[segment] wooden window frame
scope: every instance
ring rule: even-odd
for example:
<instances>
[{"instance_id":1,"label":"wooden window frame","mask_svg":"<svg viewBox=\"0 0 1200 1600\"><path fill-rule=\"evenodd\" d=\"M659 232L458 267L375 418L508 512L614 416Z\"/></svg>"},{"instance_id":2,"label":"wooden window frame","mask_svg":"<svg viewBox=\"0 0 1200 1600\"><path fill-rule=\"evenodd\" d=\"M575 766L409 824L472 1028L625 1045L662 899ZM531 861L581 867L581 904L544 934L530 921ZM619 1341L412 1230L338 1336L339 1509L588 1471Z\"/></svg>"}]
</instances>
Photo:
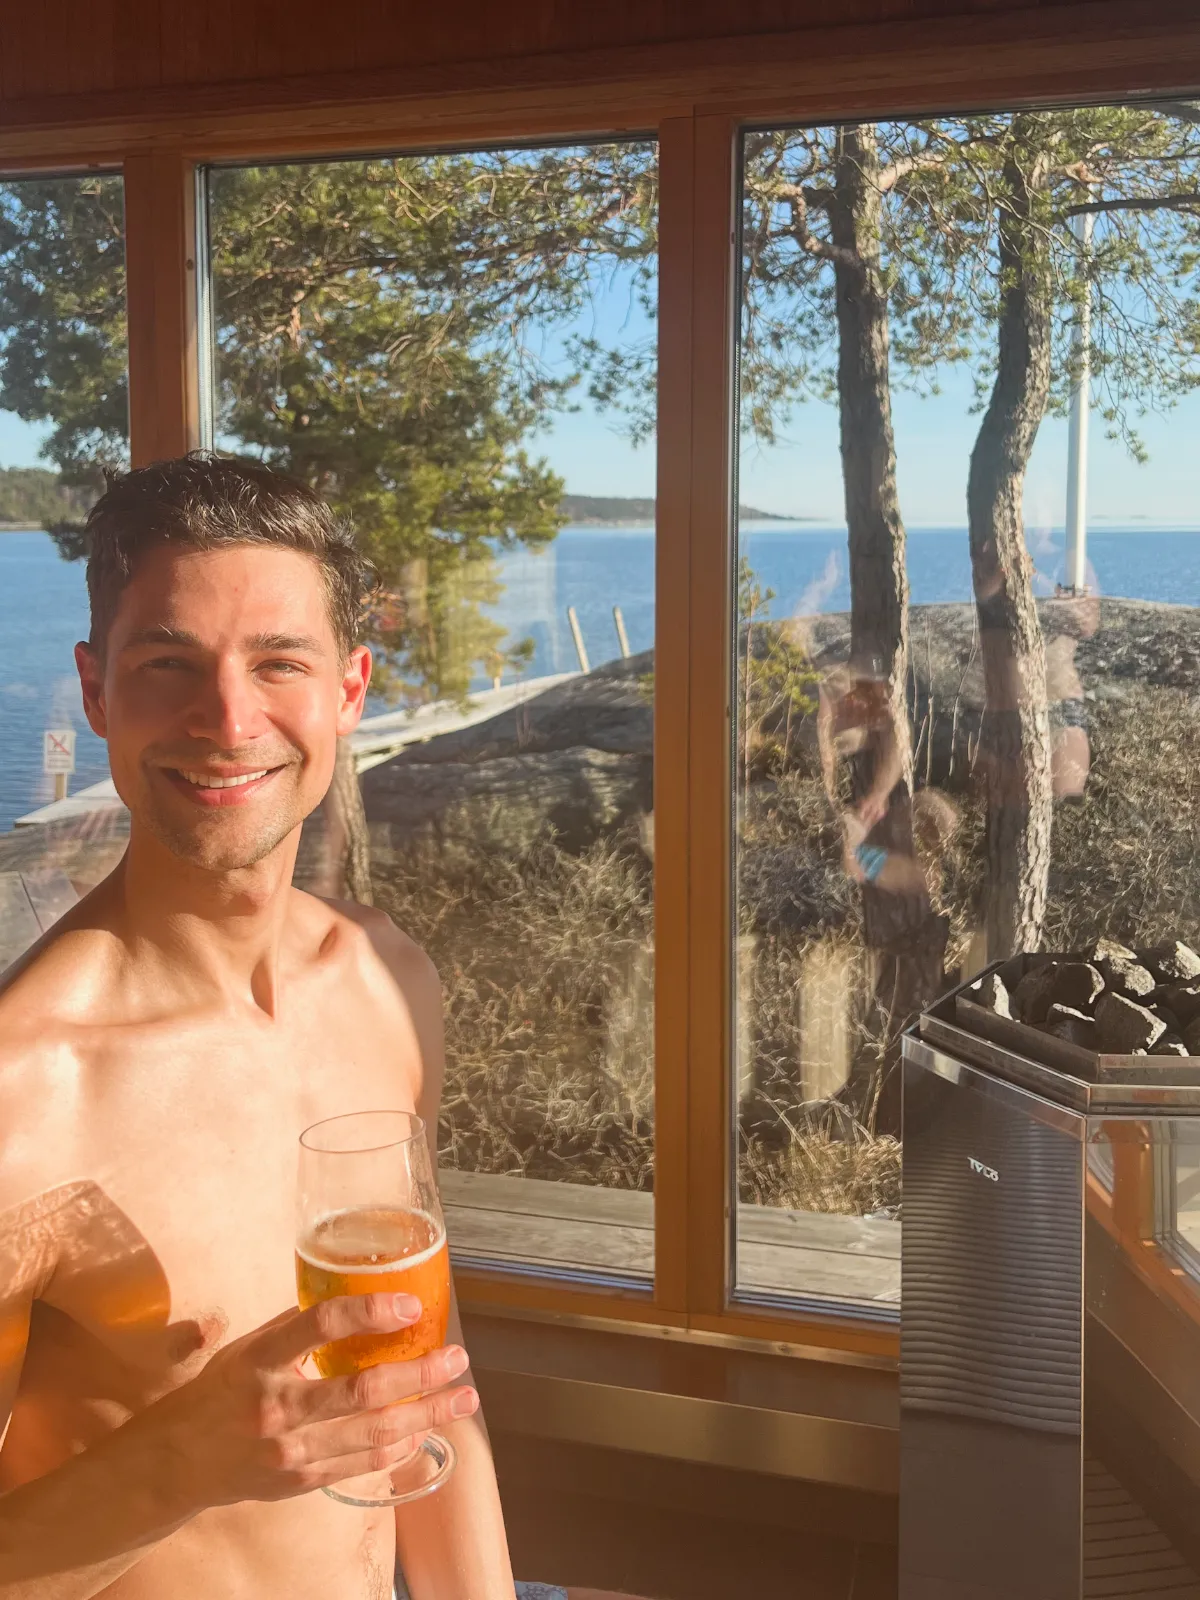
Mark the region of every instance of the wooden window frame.
<instances>
[{"instance_id":1,"label":"wooden window frame","mask_svg":"<svg viewBox=\"0 0 1200 1600\"><path fill-rule=\"evenodd\" d=\"M732 492L736 144L742 126L997 106L1191 94L1200 82L1200 17L1192 0L1107 0L995 15L822 29L686 46L650 47L481 67L186 89L136 99L118 94L0 108L0 174L107 169L125 173L131 454L137 465L199 444L195 174L204 163L643 134L659 139L661 182L655 782L656 830L656 1276L653 1292L619 1291L489 1271L458 1274L463 1305L476 1312L821 1356L874 1368L897 1358L897 1329L860 1318L761 1309L733 1301L732 960L730 633L734 594Z\"/></svg>"}]
</instances>

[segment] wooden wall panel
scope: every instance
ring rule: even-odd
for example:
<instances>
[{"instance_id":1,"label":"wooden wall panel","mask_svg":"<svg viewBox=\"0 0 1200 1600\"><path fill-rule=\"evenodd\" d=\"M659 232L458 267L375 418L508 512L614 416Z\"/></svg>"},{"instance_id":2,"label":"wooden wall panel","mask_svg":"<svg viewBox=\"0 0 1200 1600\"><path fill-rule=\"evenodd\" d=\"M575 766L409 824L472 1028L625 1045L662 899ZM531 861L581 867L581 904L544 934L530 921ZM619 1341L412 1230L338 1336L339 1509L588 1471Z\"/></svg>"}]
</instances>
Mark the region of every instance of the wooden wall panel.
<instances>
[{"instance_id":1,"label":"wooden wall panel","mask_svg":"<svg viewBox=\"0 0 1200 1600\"><path fill-rule=\"evenodd\" d=\"M499 61L549 54L713 40L850 24L1043 11L1084 4L1086 0L763 0L612 0L605 5L581 4L576 0L452 0L442 5L404 0L66 0L0 0L0 101L7 103L126 90L252 83L270 79Z\"/></svg>"}]
</instances>

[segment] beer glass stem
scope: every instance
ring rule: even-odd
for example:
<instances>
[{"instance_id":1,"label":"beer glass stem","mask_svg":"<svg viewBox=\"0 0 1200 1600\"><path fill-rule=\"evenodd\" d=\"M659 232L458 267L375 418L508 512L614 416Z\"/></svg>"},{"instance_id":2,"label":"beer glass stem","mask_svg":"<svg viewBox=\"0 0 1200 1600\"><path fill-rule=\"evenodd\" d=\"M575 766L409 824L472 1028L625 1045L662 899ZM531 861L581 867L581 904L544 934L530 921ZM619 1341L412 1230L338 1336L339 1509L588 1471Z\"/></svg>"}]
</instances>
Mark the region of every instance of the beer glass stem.
<instances>
[{"instance_id":1,"label":"beer glass stem","mask_svg":"<svg viewBox=\"0 0 1200 1600\"><path fill-rule=\"evenodd\" d=\"M435 1491L446 1481L456 1464L456 1453L452 1444L440 1434L431 1433L402 1461L379 1473L368 1475L324 1488L324 1494L344 1504L360 1507L394 1506L418 1500Z\"/></svg>"}]
</instances>

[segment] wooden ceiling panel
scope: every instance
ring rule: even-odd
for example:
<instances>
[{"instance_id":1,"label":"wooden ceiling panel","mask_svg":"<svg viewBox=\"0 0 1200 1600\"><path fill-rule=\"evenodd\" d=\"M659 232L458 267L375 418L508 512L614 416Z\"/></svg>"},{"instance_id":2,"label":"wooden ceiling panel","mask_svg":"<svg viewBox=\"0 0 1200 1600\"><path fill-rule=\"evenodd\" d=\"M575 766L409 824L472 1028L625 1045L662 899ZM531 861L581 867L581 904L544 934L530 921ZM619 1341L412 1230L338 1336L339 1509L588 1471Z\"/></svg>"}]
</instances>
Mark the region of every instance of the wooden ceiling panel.
<instances>
[{"instance_id":1,"label":"wooden ceiling panel","mask_svg":"<svg viewBox=\"0 0 1200 1600\"><path fill-rule=\"evenodd\" d=\"M146 87L252 83L257 80L479 62L561 53L750 36L812 27L1032 10L1086 3L1082 0L778 0L609 0L605 5L569 0L448 0L444 3L388 0L6 0L0 38L0 97L9 102Z\"/></svg>"},{"instance_id":2,"label":"wooden ceiling panel","mask_svg":"<svg viewBox=\"0 0 1200 1600\"><path fill-rule=\"evenodd\" d=\"M760 106L764 115L788 115L798 103L825 115L931 104L972 104L978 97L1192 90L1200 17L1192 0L952 0L610 0L604 5L569 0L346 0L0 0L0 143L8 170L86 156L109 162L118 150L168 137L208 160L226 150L367 149L376 125L385 144L469 138L476 123L489 138L508 125L522 138L553 132L641 130L664 115Z\"/></svg>"},{"instance_id":3,"label":"wooden ceiling panel","mask_svg":"<svg viewBox=\"0 0 1200 1600\"><path fill-rule=\"evenodd\" d=\"M124 90L155 87L161 82L163 71L164 11L162 0L117 0L112 9L110 81L113 88Z\"/></svg>"}]
</instances>

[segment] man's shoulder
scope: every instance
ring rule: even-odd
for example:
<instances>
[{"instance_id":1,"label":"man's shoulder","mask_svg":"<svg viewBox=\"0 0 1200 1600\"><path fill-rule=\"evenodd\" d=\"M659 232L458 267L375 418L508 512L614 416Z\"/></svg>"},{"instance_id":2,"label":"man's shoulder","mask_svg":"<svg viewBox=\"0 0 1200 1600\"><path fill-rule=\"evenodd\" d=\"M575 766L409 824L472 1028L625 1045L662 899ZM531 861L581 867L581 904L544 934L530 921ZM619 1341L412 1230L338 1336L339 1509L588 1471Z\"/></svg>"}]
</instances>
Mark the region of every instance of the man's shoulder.
<instances>
[{"instance_id":1,"label":"man's shoulder","mask_svg":"<svg viewBox=\"0 0 1200 1600\"><path fill-rule=\"evenodd\" d=\"M361 976L368 980L379 976L381 967L410 1000L426 999L435 994L440 1002L440 981L434 963L426 951L379 908L354 901L316 897L297 890L304 915L314 917L321 951L353 963Z\"/></svg>"},{"instance_id":2,"label":"man's shoulder","mask_svg":"<svg viewBox=\"0 0 1200 1600\"><path fill-rule=\"evenodd\" d=\"M119 961L118 942L98 911L97 892L93 891L65 914L7 969L0 973L0 1045L28 1036L41 1037L76 1024Z\"/></svg>"},{"instance_id":3,"label":"man's shoulder","mask_svg":"<svg viewBox=\"0 0 1200 1600\"><path fill-rule=\"evenodd\" d=\"M332 964L342 1002L353 1006L353 1024L361 1037L374 1036L411 1064L415 1074L411 1086L419 1109L430 1115L440 1093L443 1071L442 987L436 968L429 955L382 910L350 901L323 899L305 895L297 910L314 932L321 959Z\"/></svg>"},{"instance_id":4,"label":"man's shoulder","mask_svg":"<svg viewBox=\"0 0 1200 1600\"><path fill-rule=\"evenodd\" d=\"M54 1181L73 1098L70 1086L76 1081L79 1058L77 1047L81 1032L80 997L95 993L109 958L106 937L70 912L0 977L0 1215L34 1186Z\"/></svg>"}]
</instances>

